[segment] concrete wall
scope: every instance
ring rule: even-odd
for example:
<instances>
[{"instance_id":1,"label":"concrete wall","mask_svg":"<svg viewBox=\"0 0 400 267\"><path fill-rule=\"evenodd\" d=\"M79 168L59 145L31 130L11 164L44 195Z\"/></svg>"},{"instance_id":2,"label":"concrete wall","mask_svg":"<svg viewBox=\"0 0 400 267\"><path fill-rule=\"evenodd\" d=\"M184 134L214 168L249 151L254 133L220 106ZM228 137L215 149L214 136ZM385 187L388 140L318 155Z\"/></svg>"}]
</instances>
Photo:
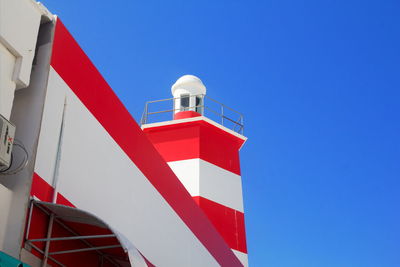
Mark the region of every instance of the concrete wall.
<instances>
[{"instance_id":1,"label":"concrete wall","mask_svg":"<svg viewBox=\"0 0 400 267\"><path fill-rule=\"evenodd\" d=\"M29 156L28 166L18 174L5 176L0 175L0 185L7 187L12 193L12 199L6 225L6 233L3 240L4 244L3 251L17 258L19 257L20 250L23 237L26 216L31 187L32 179L40 128L49 72L52 43L53 24L50 22L42 24L40 30L36 58L35 67L31 75L30 84L27 88L16 91L11 114L11 120L16 126L16 138L21 142L28 152ZM15 147L13 152L16 159L21 158L23 151Z\"/></svg>"},{"instance_id":2,"label":"concrete wall","mask_svg":"<svg viewBox=\"0 0 400 267\"><path fill-rule=\"evenodd\" d=\"M2 251L4 246L6 232L7 230L7 222L8 220L11 203L12 195L12 191L0 184L0 215L1 213L0 220L0 251Z\"/></svg>"},{"instance_id":3,"label":"concrete wall","mask_svg":"<svg viewBox=\"0 0 400 267\"><path fill-rule=\"evenodd\" d=\"M30 0L0 0L0 114L8 119L10 116L14 95L14 90L17 89L25 88L29 85L33 59L35 55L35 51L39 28L41 21L51 20L51 15L42 5Z\"/></svg>"}]
</instances>

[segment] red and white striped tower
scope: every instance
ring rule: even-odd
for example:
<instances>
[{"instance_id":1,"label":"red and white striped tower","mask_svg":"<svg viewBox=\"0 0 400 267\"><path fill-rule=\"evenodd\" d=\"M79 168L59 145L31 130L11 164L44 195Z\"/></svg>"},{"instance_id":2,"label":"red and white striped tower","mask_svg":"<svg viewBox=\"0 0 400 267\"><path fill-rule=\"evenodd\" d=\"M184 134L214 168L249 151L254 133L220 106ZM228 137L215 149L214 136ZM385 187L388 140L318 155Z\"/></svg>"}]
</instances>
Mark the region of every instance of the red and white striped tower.
<instances>
[{"instance_id":1,"label":"red and white striped tower","mask_svg":"<svg viewBox=\"0 0 400 267\"><path fill-rule=\"evenodd\" d=\"M240 260L244 266L248 265L243 203L241 174L240 169L239 151L246 140L244 136L204 116L204 107L208 107L204 102L206 88L198 77L186 75L179 79L172 87L172 93L174 97L174 120L142 125L142 129L197 203L202 209L227 243Z\"/></svg>"}]
</instances>

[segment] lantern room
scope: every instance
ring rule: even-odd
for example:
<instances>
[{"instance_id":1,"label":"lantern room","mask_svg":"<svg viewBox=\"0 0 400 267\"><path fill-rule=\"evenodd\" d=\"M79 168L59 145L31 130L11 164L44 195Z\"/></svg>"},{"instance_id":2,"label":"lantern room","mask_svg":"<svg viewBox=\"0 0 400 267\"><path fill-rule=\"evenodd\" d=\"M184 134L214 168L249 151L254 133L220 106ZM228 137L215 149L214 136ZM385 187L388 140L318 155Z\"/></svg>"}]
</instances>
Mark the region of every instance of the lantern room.
<instances>
[{"instance_id":1,"label":"lantern room","mask_svg":"<svg viewBox=\"0 0 400 267\"><path fill-rule=\"evenodd\" d=\"M206 88L202 82L199 78L193 75L185 75L181 77L172 85L171 90L174 99L173 104L174 102L174 119L178 119L194 117L198 116L203 115L204 111L204 97L206 93Z\"/></svg>"}]
</instances>

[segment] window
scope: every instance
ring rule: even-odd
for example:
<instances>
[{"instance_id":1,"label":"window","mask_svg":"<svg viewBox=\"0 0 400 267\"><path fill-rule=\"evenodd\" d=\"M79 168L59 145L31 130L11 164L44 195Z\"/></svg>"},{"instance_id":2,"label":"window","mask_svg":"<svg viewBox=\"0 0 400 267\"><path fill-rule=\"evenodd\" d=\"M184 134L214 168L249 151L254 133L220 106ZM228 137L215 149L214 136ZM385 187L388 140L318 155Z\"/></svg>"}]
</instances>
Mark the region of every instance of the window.
<instances>
[{"instance_id":1,"label":"window","mask_svg":"<svg viewBox=\"0 0 400 267\"><path fill-rule=\"evenodd\" d=\"M190 95L188 94L185 94L181 95L180 101L181 111L188 110L190 101Z\"/></svg>"},{"instance_id":2,"label":"window","mask_svg":"<svg viewBox=\"0 0 400 267\"><path fill-rule=\"evenodd\" d=\"M202 112L203 110L203 106L202 108L203 104L202 102L203 98L200 96L196 96L196 112L200 113L200 114L204 113Z\"/></svg>"}]
</instances>

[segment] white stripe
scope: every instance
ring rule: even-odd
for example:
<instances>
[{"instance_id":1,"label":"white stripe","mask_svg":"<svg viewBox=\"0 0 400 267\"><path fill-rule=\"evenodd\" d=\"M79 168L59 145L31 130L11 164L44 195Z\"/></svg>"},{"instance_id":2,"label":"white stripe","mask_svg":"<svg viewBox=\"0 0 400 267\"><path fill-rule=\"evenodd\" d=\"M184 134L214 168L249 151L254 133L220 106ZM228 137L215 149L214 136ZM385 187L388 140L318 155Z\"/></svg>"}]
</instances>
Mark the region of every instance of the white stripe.
<instances>
[{"instance_id":1,"label":"white stripe","mask_svg":"<svg viewBox=\"0 0 400 267\"><path fill-rule=\"evenodd\" d=\"M225 206L239 211L244 212L243 204L241 176L233 173L217 166L201 159L190 159L188 160L176 161L168 163L171 168L192 196L201 196Z\"/></svg>"},{"instance_id":2,"label":"white stripe","mask_svg":"<svg viewBox=\"0 0 400 267\"><path fill-rule=\"evenodd\" d=\"M216 261L164 199L116 143L102 126L86 108L69 88L64 84L67 94L67 101L65 125L63 136L63 147L60 158L59 181L59 191L76 206L98 216L119 232L128 238L148 260L157 266L218 266ZM40 176L47 175L52 172L43 172L44 162L38 162L42 167ZM37 161L45 160L44 156ZM53 71L50 75L58 75ZM41 131L48 131L46 127ZM49 87L48 90L56 90Z\"/></svg>"},{"instance_id":3,"label":"white stripe","mask_svg":"<svg viewBox=\"0 0 400 267\"><path fill-rule=\"evenodd\" d=\"M128 254L130 261L131 264L135 267L146 267L148 266L145 260L136 248L128 250Z\"/></svg>"},{"instance_id":4,"label":"white stripe","mask_svg":"<svg viewBox=\"0 0 400 267\"><path fill-rule=\"evenodd\" d=\"M248 267L248 255L245 253L232 249L232 250L237 257L244 266L244 267Z\"/></svg>"},{"instance_id":5,"label":"white stripe","mask_svg":"<svg viewBox=\"0 0 400 267\"><path fill-rule=\"evenodd\" d=\"M50 69L48 83L48 88L46 94L41 125L41 129L38 144L36 159L35 170L45 181L51 185L53 184L54 169L57 156L58 141L60 133L61 124L64 105L64 100L66 92L69 89L65 83L55 71L51 67Z\"/></svg>"},{"instance_id":6,"label":"white stripe","mask_svg":"<svg viewBox=\"0 0 400 267\"><path fill-rule=\"evenodd\" d=\"M200 196L200 159L190 159L188 160L176 161L172 162L168 162L168 164L175 174L179 179L191 196Z\"/></svg>"}]
</instances>

